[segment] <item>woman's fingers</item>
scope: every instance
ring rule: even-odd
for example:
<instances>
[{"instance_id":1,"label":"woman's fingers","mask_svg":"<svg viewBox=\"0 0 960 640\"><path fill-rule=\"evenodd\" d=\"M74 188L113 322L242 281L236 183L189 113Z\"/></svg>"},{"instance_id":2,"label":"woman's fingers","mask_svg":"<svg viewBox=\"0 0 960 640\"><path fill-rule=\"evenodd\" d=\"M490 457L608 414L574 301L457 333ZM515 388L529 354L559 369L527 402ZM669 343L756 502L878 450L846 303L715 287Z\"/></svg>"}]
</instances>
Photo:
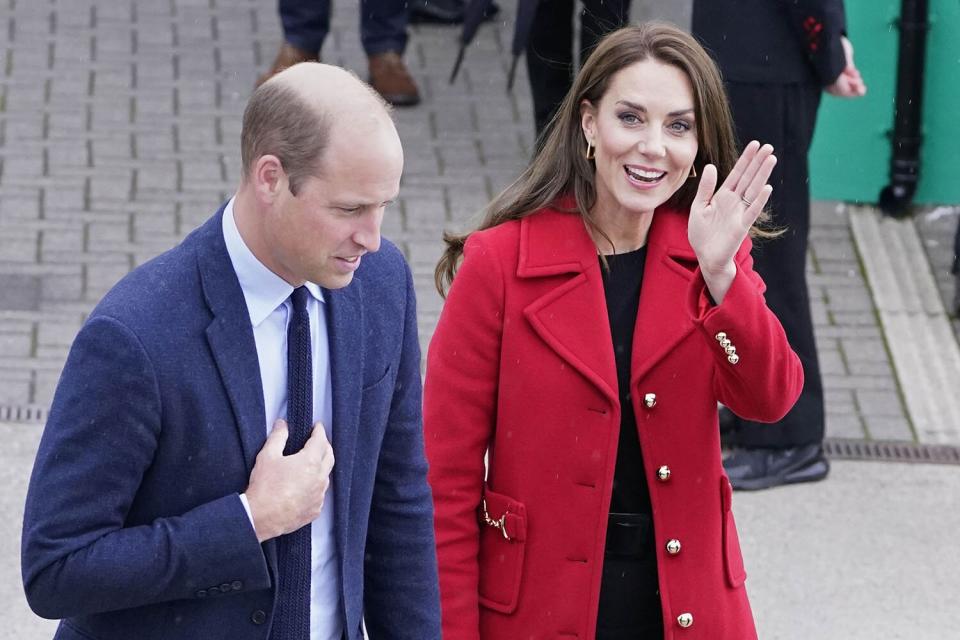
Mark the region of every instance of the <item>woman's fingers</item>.
<instances>
[{"instance_id":1,"label":"woman's fingers","mask_svg":"<svg viewBox=\"0 0 960 640\"><path fill-rule=\"evenodd\" d=\"M747 145L731 171L724 181L721 188L740 193L737 189L737 187L744 173L747 169L760 148L760 143L754 140L747 144Z\"/></svg>"},{"instance_id":2,"label":"woman's fingers","mask_svg":"<svg viewBox=\"0 0 960 640\"><path fill-rule=\"evenodd\" d=\"M753 185L757 177L762 175L762 170L766 161L773 154L773 148L770 144L765 144L759 148L752 158L750 163L745 169L738 183L734 189L735 193L741 196L746 196L747 192ZM769 171L762 181L760 185L765 184L769 176ZM755 192L760 191L758 186Z\"/></svg>"},{"instance_id":3,"label":"woman's fingers","mask_svg":"<svg viewBox=\"0 0 960 640\"><path fill-rule=\"evenodd\" d=\"M756 196L751 200L751 204L747 207L743 215L742 222L744 227L749 228L754 224L766 205L772 192L773 188L770 184L764 184Z\"/></svg>"},{"instance_id":4,"label":"woman's fingers","mask_svg":"<svg viewBox=\"0 0 960 640\"><path fill-rule=\"evenodd\" d=\"M768 152L756 168L755 172L752 176L750 182L745 182L745 186L741 198L749 202L754 202L761 192L764 187L768 184L770 176L777 162L777 157Z\"/></svg>"}]
</instances>

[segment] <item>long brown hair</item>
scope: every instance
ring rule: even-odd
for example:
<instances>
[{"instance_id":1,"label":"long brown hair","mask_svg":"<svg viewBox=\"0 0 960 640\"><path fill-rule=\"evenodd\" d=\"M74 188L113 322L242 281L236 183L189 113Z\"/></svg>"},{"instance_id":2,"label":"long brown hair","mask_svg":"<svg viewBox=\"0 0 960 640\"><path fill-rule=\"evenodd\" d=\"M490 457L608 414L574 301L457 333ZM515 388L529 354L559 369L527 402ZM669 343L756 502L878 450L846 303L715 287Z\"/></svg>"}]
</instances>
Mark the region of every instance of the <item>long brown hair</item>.
<instances>
[{"instance_id":1,"label":"long brown hair","mask_svg":"<svg viewBox=\"0 0 960 640\"><path fill-rule=\"evenodd\" d=\"M604 37L578 73L571 88L546 130L542 144L531 162L518 178L488 204L477 230L487 229L508 221L520 219L556 202L561 195L572 193L576 202L576 209L589 227L600 232L590 213L596 201L595 170L592 161L585 158L586 145L581 126L580 104L585 100L596 106L606 92L612 77L622 69L650 58L679 68L687 75L693 87L699 149L693 165L699 174L706 164L714 164L722 180L732 169L737 159L736 145L732 119L720 74L713 60L692 36L668 23L648 22L619 29ZM447 246L435 270L435 284L442 297L452 282L470 232L463 234L445 232L443 238ZM680 208L689 208L697 189L697 180L688 180L670 199L671 204Z\"/></svg>"}]
</instances>

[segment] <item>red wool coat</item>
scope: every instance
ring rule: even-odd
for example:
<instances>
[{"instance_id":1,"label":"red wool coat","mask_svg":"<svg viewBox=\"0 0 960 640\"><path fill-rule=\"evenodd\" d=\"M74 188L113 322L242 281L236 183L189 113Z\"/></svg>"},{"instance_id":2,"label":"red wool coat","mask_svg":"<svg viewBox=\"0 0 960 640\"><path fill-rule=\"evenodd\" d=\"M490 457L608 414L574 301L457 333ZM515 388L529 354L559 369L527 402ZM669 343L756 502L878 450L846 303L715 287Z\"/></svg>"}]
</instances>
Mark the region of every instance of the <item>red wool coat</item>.
<instances>
[{"instance_id":1,"label":"red wool coat","mask_svg":"<svg viewBox=\"0 0 960 640\"><path fill-rule=\"evenodd\" d=\"M604 546L621 417L613 349L597 252L578 215L546 209L526 218L472 234L429 349L425 391L425 436L434 500L444 640L594 639ZM631 394L653 510L665 639L746 640L757 637L744 585L745 573L731 507L731 488L721 465L716 406L718 399L745 419L776 421L792 407L802 387L802 367L762 296L764 285L751 268L749 239L737 253L738 272L721 305L712 306L687 237L687 214L662 208L653 214L632 354ZM729 353L720 342L723 332L735 351Z\"/></svg>"}]
</instances>

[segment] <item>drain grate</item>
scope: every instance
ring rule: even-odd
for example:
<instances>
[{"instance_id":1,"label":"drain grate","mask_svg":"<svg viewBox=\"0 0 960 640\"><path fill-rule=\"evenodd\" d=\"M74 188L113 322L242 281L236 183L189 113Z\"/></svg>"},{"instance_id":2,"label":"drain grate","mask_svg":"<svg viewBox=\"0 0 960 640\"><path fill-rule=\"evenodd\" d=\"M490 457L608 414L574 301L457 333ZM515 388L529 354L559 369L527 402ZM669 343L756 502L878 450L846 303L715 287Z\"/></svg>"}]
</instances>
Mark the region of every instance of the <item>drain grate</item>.
<instances>
[{"instance_id":1,"label":"drain grate","mask_svg":"<svg viewBox=\"0 0 960 640\"><path fill-rule=\"evenodd\" d=\"M4 405L0 404L0 422L15 423L36 423L41 424L45 423L48 412L46 408L34 405Z\"/></svg>"},{"instance_id":2,"label":"drain grate","mask_svg":"<svg viewBox=\"0 0 960 640\"><path fill-rule=\"evenodd\" d=\"M960 447L953 445L920 444L902 441L871 441L848 439L827 438L824 443L824 451L829 458L836 460L862 460L892 462L960 465Z\"/></svg>"}]
</instances>

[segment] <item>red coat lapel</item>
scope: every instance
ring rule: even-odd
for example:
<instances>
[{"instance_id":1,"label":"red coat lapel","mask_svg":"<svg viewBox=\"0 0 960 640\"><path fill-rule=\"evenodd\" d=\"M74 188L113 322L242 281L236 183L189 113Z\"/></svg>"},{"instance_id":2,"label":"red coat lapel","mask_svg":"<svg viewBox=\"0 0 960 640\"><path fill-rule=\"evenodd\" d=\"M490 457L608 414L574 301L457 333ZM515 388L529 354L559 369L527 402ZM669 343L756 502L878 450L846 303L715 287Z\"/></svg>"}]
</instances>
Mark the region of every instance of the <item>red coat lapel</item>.
<instances>
[{"instance_id":1,"label":"red coat lapel","mask_svg":"<svg viewBox=\"0 0 960 640\"><path fill-rule=\"evenodd\" d=\"M631 376L632 383L644 376L653 366L673 350L695 327L685 305L690 286L697 274L698 265L696 256L687 239L687 214L662 208L655 213L648 237L648 247L632 351Z\"/></svg>"},{"instance_id":2,"label":"red coat lapel","mask_svg":"<svg viewBox=\"0 0 960 640\"><path fill-rule=\"evenodd\" d=\"M536 278L569 275L569 278L555 278L545 285L544 292L524 309L524 315L540 338L561 357L601 391L616 406L618 402L616 370L602 281L595 247L579 215L550 210L523 219L521 223L520 251L517 274L521 278Z\"/></svg>"}]
</instances>

